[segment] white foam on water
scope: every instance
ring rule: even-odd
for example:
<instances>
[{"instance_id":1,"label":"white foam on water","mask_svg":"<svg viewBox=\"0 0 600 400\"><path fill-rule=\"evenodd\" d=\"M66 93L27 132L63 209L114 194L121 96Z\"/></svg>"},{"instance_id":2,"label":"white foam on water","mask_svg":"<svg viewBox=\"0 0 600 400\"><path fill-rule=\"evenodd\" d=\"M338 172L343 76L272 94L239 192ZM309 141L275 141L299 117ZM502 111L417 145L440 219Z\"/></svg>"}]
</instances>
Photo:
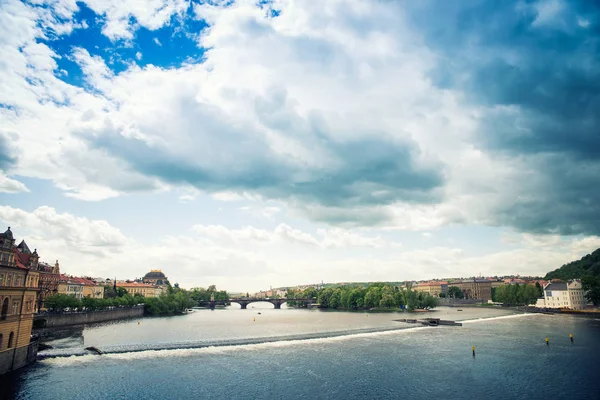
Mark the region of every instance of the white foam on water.
<instances>
[{"instance_id":1,"label":"white foam on water","mask_svg":"<svg viewBox=\"0 0 600 400\"><path fill-rule=\"evenodd\" d=\"M74 355L67 357L46 358L40 361L41 363L59 367L106 360L137 360L161 358L176 357L186 357L211 354L223 354L241 351L259 351L267 349L282 348L293 346L319 344L335 342L339 342L361 338L367 338L403 334L432 328L424 326L420 327L402 328L384 331L361 333L352 333L336 336L315 338L297 339L285 339L264 343L220 345L197 348L163 349L146 350L114 353L105 353L101 355Z\"/></svg>"},{"instance_id":2,"label":"white foam on water","mask_svg":"<svg viewBox=\"0 0 600 400\"><path fill-rule=\"evenodd\" d=\"M483 322L495 320L506 319L519 318L540 315L542 315L538 313L525 313L521 314L517 314L501 316L485 318L481 318L469 320L457 321L463 323L468 323Z\"/></svg>"}]
</instances>

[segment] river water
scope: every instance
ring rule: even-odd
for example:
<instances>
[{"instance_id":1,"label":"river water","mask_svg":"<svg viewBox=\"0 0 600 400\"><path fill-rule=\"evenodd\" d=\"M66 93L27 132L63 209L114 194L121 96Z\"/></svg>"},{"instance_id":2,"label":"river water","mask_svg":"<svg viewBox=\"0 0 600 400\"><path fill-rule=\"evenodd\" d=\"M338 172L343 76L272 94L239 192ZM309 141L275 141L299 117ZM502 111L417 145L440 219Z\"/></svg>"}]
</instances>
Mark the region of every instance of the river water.
<instances>
[{"instance_id":1,"label":"river water","mask_svg":"<svg viewBox=\"0 0 600 400\"><path fill-rule=\"evenodd\" d=\"M466 399L600 399L600 319L572 316L517 314L507 310L476 308L440 308L427 316L463 321L463 327L423 327L396 321L416 314L348 312L288 309L274 310L270 304L255 303L246 310L232 308L217 310L198 310L187 315L167 318L149 318L96 325L73 331L72 335L50 342L53 348L40 353L43 359L2 382L1 394L8 398L39 399L155 399L213 398L222 399L424 399L446 397ZM95 346L108 353L98 356L84 350L88 346ZM471 346L476 346L476 356L472 357ZM570 332L575 336L573 344L569 339ZM547 336L551 344L544 344Z\"/></svg>"}]
</instances>

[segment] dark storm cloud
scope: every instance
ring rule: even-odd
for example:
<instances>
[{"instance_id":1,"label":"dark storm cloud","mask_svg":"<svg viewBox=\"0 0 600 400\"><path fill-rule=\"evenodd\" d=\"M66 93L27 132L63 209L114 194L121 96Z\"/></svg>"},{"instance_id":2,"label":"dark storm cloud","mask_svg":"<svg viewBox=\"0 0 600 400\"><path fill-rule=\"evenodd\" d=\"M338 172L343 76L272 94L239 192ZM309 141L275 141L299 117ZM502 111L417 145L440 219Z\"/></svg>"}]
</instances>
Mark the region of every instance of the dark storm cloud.
<instances>
[{"instance_id":1,"label":"dark storm cloud","mask_svg":"<svg viewBox=\"0 0 600 400\"><path fill-rule=\"evenodd\" d=\"M415 162L416 147L408 142L394 142L367 135L359 139L335 141L330 138L331 129L317 117L300 118L287 103L285 93L276 93L268 100L257 100L258 115L264 125L289 137L302 138L301 142L310 152L313 147L328 155L320 167L274 152L260 133L249 133L242 128L219 121L217 116L188 103L181 107L181 112L171 120L183 121L180 133L191 140L190 147L197 150L195 158L172 150L168 146L150 145L139 139L124 137L116 127L108 125L102 132L80 134L92 147L104 149L111 154L127 161L136 171L175 184L188 184L205 191L246 191L259 194L268 198L293 201L313 219L339 224L374 225L382 222L382 213L362 213L360 218L353 213L341 212L345 208L357 208L390 204L397 201L418 202L431 202L439 200L437 189L444 183L438 165L433 168L418 167ZM141 127L142 133L152 134L151 130L162 130L160 126ZM311 204L320 209L318 213L303 207Z\"/></svg>"},{"instance_id":2,"label":"dark storm cloud","mask_svg":"<svg viewBox=\"0 0 600 400\"><path fill-rule=\"evenodd\" d=\"M489 151L525 160L537 174L534 178L523 179L521 193L512 204L506 204L498 210L497 221L525 231L547 232L600 234L599 212L600 196L600 160L600 2L586 1L559 1L563 8L547 18L537 12L542 3L515 1L453 1L428 3L412 10L413 22L423 30L426 43L440 58L439 68L430 74L436 85L461 90L471 103L489 108L480 121L479 146ZM421 24L427 16L428 24Z\"/></svg>"}]
</instances>

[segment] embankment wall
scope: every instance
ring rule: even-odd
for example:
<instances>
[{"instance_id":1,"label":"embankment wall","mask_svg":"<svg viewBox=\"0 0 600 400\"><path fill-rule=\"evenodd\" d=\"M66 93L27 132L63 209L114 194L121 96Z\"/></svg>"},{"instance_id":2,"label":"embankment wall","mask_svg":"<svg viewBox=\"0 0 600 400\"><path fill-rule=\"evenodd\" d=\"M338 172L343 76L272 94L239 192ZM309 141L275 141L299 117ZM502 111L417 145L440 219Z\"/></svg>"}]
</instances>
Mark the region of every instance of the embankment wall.
<instances>
[{"instance_id":1,"label":"embankment wall","mask_svg":"<svg viewBox=\"0 0 600 400\"><path fill-rule=\"evenodd\" d=\"M144 306L132 307L116 308L112 310L91 311L83 312L55 313L37 314L34 318L34 331L51 328L57 328L103 322L115 320L134 318L138 318L144 316Z\"/></svg>"}]
</instances>

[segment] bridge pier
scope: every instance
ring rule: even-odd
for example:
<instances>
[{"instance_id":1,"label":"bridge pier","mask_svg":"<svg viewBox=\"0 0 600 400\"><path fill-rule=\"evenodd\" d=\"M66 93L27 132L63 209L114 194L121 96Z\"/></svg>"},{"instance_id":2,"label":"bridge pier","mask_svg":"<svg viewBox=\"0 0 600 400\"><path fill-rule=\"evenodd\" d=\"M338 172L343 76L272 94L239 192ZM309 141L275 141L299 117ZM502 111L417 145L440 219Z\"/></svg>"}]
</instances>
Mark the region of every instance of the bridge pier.
<instances>
[{"instance_id":1,"label":"bridge pier","mask_svg":"<svg viewBox=\"0 0 600 400\"><path fill-rule=\"evenodd\" d=\"M273 302L275 310L276 309L281 309L281 302Z\"/></svg>"},{"instance_id":2,"label":"bridge pier","mask_svg":"<svg viewBox=\"0 0 600 400\"><path fill-rule=\"evenodd\" d=\"M241 309L247 309L247 303L240 303L241 307Z\"/></svg>"}]
</instances>

